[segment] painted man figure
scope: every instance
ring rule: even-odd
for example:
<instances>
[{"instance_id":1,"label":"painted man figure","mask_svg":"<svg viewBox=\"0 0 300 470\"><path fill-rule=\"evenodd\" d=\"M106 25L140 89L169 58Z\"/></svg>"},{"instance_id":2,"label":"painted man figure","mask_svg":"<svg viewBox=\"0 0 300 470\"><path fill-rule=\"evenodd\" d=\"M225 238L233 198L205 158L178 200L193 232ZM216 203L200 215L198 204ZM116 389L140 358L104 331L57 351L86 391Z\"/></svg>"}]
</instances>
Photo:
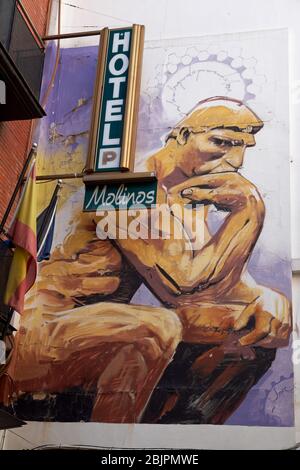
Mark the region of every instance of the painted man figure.
<instances>
[{"instance_id":1,"label":"painted man figure","mask_svg":"<svg viewBox=\"0 0 300 470\"><path fill-rule=\"evenodd\" d=\"M156 172L158 180L158 202L170 207L175 203L183 207L188 203L204 205L203 218L204 233L202 245L187 250L185 240L172 237L168 239L119 239L114 242L99 240L95 231L96 214L75 214L71 232L54 251L50 261L42 263L36 288L32 292L18 336L18 344L13 375L16 392L45 392L58 393L78 387L95 395L91 420L104 422L223 423L238 406L252 386L267 371L275 356L276 348L287 345L291 327L290 307L287 298L279 292L256 284L247 272L247 263L263 227L265 207L257 188L238 172L243 163L245 149L255 145L255 135L264 125L254 112L237 100L216 97L201 102L176 126L168 136L164 147L148 160L148 169ZM133 305L134 295L142 282L156 299L156 306ZM227 216L215 232L209 228L209 213L211 208Z\"/></svg>"}]
</instances>

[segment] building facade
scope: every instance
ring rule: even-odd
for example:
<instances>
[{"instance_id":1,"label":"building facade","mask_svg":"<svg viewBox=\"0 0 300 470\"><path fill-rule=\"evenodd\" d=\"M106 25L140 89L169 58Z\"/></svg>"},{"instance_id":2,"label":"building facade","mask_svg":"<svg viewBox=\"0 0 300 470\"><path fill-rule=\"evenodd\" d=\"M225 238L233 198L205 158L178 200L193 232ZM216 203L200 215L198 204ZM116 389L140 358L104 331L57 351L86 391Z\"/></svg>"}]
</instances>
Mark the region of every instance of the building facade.
<instances>
[{"instance_id":1,"label":"building facade","mask_svg":"<svg viewBox=\"0 0 300 470\"><path fill-rule=\"evenodd\" d=\"M6 121L4 117L0 124L0 158L1 162L0 177L0 215L3 216L9 201L13 189L15 185L31 146L33 130L36 123L31 120L20 120ZM22 4L41 38L46 34L50 11L50 0L44 0L37 2L30 0L24 0ZM9 19L7 14L5 20L8 24ZM30 25L26 23L26 27L27 25L30 31ZM13 2L11 2L13 8L14 7ZM30 32L34 37L34 33Z\"/></svg>"},{"instance_id":2,"label":"building facade","mask_svg":"<svg viewBox=\"0 0 300 470\"><path fill-rule=\"evenodd\" d=\"M275 13L270 2L254 2L246 18L237 0L231 0L215 19L216 1L201 11L197 2L193 0L179 24L177 8L170 10L168 2L163 2L161 15L153 11L153 0L146 1L140 11L138 1L115 2L114 7L95 0L79 1L63 5L53 1L49 35L63 34L58 48L55 37L46 42L42 90L46 95L45 115L36 130L38 145L37 170L45 179L38 187L38 215L47 208L58 180L62 178L51 251L38 265L38 279L28 295L18 334L19 343L13 378L13 401L4 408L29 424L20 429L20 442L7 432L4 448L26 447L25 440L38 445L77 444L110 447L288 448L297 441L298 382L297 341L298 278L300 258L297 179L300 167L297 150L296 129L300 121L298 93L297 16L299 4L291 0L288 12L282 0ZM150 207L127 229L120 221L121 208L114 217L119 233L103 237L102 229L113 219L113 210L103 222L96 210L128 200L137 206L149 198L151 190L165 217L173 203L185 207L200 220L196 235L191 224L184 227L185 238L178 241L170 228L165 241L161 226L150 240L143 240L141 225L153 234L148 223L159 224L159 217ZM137 134L134 164L128 173L119 165L113 166L126 132L122 127L128 97L123 88L127 76L129 36L132 24L146 25L139 109L136 113ZM107 40L108 60L101 65L101 48L105 28L118 29L116 42ZM30 124L21 123L24 139L30 144ZM98 107L94 97L107 85L107 93ZM7 133L17 132L17 123L4 124ZM266 9L258 21L254 7ZM45 4L37 17L47 17ZM134 238L120 236L134 231ZM290 308L294 297L293 323ZM200 16L206 27L199 29ZM91 145L92 138L103 146ZM43 35L43 23L37 31Z\"/></svg>"}]
</instances>

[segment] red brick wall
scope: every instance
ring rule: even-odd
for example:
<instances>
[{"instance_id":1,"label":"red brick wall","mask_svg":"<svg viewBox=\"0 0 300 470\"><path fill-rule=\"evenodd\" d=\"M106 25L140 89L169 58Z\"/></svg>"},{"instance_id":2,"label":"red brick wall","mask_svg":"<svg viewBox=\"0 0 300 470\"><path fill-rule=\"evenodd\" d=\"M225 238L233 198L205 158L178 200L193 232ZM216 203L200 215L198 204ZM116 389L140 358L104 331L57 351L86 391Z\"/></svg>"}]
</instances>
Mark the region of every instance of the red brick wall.
<instances>
[{"instance_id":1,"label":"red brick wall","mask_svg":"<svg viewBox=\"0 0 300 470\"><path fill-rule=\"evenodd\" d=\"M27 154L28 148L31 144L30 139L31 133L32 121L25 121L0 122L0 219L1 219L13 190ZM48 7L51 0L23 0L22 2L34 25L42 37L46 32L48 12Z\"/></svg>"},{"instance_id":2,"label":"red brick wall","mask_svg":"<svg viewBox=\"0 0 300 470\"><path fill-rule=\"evenodd\" d=\"M42 36L46 34L46 26L47 16L48 10L49 0L22 0L22 3L33 23L39 34Z\"/></svg>"}]
</instances>

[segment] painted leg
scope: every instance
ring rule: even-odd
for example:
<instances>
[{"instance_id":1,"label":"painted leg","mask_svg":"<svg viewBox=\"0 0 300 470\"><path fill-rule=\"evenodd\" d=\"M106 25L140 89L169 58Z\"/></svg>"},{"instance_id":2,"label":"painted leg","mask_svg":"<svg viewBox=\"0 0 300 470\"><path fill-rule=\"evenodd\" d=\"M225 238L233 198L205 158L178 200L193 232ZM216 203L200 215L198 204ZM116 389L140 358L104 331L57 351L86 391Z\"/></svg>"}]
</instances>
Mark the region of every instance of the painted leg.
<instances>
[{"instance_id":1,"label":"painted leg","mask_svg":"<svg viewBox=\"0 0 300 470\"><path fill-rule=\"evenodd\" d=\"M26 325L22 328L18 351L17 369L14 374L18 391L35 392L39 391L60 392L72 387L80 387L86 390L97 390L97 396L92 415L92 421L119 422L138 421L154 388L173 356L177 346L181 339L181 324L175 313L167 309L109 303L104 302L74 309L58 314L48 314L33 328L26 330Z\"/></svg>"}]
</instances>

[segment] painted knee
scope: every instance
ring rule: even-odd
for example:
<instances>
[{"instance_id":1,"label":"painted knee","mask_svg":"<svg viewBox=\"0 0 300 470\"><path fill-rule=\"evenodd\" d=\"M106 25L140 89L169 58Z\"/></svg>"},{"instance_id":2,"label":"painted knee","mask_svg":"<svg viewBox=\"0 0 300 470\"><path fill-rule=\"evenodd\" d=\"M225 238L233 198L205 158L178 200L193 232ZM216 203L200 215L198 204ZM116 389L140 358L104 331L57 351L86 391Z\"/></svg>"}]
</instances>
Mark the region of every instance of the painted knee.
<instances>
[{"instance_id":1,"label":"painted knee","mask_svg":"<svg viewBox=\"0 0 300 470\"><path fill-rule=\"evenodd\" d=\"M164 357L171 357L174 353L178 345L182 338L182 324L176 314L172 311L165 309L160 309L157 311L153 312L151 322L143 325L144 329L144 332L137 342L139 348L145 358L149 358L152 360L158 360Z\"/></svg>"}]
</instances>

